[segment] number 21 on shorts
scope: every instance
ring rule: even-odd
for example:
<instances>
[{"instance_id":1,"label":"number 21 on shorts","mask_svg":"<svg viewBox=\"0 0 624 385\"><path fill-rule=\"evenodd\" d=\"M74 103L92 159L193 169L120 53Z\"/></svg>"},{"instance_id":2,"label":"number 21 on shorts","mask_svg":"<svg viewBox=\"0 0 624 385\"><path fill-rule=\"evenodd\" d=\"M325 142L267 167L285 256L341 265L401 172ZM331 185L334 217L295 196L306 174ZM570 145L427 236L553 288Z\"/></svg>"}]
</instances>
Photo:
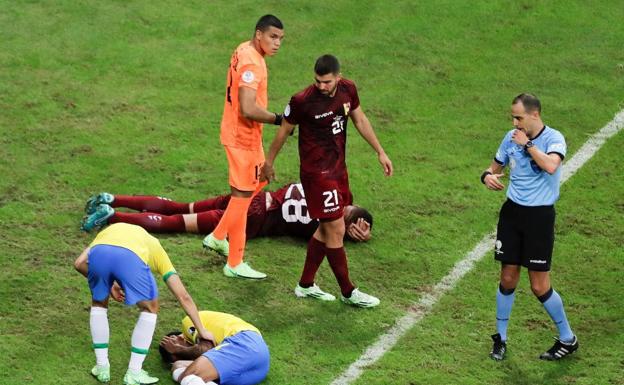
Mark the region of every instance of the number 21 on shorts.
<instances>
[{"instance_id":1,"label":"number 21 on shorts","mask_svg":"<svg viewBox=\"0 0 624 385\"><path fill-rule=\"evenodd\" d=\"M338 206L339 201L338 200L338 196L337 191L338 190L334 189L333 190L325 191L323 193L324 198L325 196L324 205L327 208Z\"/></svg>"}]
</instances>

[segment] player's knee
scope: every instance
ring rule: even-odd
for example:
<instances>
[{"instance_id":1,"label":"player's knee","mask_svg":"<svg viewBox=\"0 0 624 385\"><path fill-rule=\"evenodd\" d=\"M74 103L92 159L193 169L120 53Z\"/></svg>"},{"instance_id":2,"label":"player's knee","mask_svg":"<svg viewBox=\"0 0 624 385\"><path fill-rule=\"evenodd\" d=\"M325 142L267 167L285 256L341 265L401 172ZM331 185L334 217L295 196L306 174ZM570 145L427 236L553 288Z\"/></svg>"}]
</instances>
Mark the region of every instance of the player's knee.
<instances>
[{"instance_id":1,"label":"player's knee","mask_svg":"<svg viewBox=\"0 0 624 385\"><path fill-rule=\"evenodd\" d=\"M503 289L508 290L513 290L517 286L518 278L515 274L510 273L506 273L501 275L500 280L500 285Z\"/></svg>"},{"instance_id":2,"label":"player's knee","mask_svg":"<svg viewBox=\"0 0 624 385\"><path fill-rule=\"evenodd\" d=\"M157 299L150 301L144 301L140 302L137 304L141 311L149 312L150 313L157 314L159 311L159 303Z\"/></svg>"},{"instance_id":3,"label":"player's knee","mask_svg":"<svg viewBox=\"0 0 624 385\"><path fill-rule=\"evenodd\" d=\"M546 283L542 282L531 282L531 289L534 295L539 298L543 297L546 294L551 290L551 287L549 282Z\"/></svg>"}]
</instances>

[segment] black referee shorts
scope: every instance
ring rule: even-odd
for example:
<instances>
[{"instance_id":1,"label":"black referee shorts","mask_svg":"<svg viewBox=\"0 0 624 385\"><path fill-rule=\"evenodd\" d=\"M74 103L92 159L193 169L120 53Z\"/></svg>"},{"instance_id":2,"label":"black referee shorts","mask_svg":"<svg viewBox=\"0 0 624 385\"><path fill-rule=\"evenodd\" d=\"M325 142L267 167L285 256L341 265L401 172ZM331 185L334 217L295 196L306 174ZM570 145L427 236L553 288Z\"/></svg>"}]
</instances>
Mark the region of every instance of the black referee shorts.
<instances>
[{"instance_id":1,"label":"black referee shorts","mask_svg":"<svg viewBox=\"0 0 624 385\"><path fill-rule=\"evenodd\" d=\"M554 240L555 206L536 206L532 207L520 205L508 199L503 205L500 211L497 229L497 238L494 251L495 259L505 264L520 265L535 271L549 271L550 269Z\"/></svg>"}]
</instances>

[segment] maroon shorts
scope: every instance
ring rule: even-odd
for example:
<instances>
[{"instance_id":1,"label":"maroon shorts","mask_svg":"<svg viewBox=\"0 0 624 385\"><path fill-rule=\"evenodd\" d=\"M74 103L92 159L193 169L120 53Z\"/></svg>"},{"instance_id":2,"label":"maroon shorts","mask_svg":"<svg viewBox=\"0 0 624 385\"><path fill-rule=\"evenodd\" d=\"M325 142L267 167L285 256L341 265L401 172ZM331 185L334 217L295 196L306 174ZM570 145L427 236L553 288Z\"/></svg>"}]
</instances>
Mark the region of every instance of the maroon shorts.
<instances>
[{"instance_id":1,"label":"maroon shorts","mask_svg":"<svg viewBox=\"0 0 624 385\"><path fill-rule=\"evenodd\" d=\"M341 177L326 177L322 175L308 176L301 175L301 181L304 191L308 210L310 217L317 219L328 219L330 220L337 219L343 216L344 207L352 204L352 195L349 188L348 176L346 173Z\"/></svg>"}]
</instances>

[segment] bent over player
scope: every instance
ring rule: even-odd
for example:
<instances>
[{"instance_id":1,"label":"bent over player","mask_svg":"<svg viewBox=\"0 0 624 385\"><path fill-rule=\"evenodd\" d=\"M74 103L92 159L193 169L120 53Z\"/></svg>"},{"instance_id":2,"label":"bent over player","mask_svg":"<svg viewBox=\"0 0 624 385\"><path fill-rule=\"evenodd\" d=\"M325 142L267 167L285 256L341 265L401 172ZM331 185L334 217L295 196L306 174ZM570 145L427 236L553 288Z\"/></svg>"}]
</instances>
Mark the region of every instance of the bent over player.
<instances>
[{"instance_id":1,"label":"bent over player","mask_svg":"<svg viewBox=\"0 0 624 385\"><path fill-rule=\"evenodd\" d=\"M109 296L120 301L125 299L125 305L137 305L141 312L131 337L132 350L128 368L123 380L125 385L154 384L159 378L149 376L142 366L150 345L155 328L159 307L157 286L150 270L159 273L197 329L200 336L205 339L214 340L213 336L202 326L196 305L182 283L167 254L158 240L138 226L118 222L101 231L90 245L81 254L74 263L76 270L86 277L92 294L92 305L90 315L90 327L96 359L96 364L91 371L92 375L102 382L110 382L110 366L108 358L109 328L107 312Z\"/></svg>"},{"instance_id":2,"label":"bent over player","mask_svg":"<svg viewBox=\"0 0 624 385\"><path fill-rule=\"evenodd\" d=\"M552 348L541 355L541 359L558 360L578 350L578 342L569 325L560 295L552 288L549 275L554 241L555 203L558 199L561 173L561 163L567 151L565 139L559 131L545 125L541 118L541 103L534 95L525 93L513 98L511 112L514 128L505 135L490 166L481 176L481 180L489 190L502 191L504 186L499 179L505 166L510 167L510 182L507 191L507 199L500 210L494 258L501 262L500 281L496 297L496 319L497 333L492 335L493 345L490 355L493 360L504 360L507 347L507 326L515 296L514 292L519 280L521 265L527 268L532 291L544 307L558 329L559 336Z\"/></svg>"},{"instance_id":3,"label":"bent over player","mask_svg":"<svg viewBox=\"0 0 624 385\"><path fill-rule=\"evenodd\" d=\"M345 207L351 204L352 196L349 186L345 157L346 133L348 118L352 119L359 133L378 154L378 159L386 176L392 175L393 166L378 140L369 121L361 108L356 86L353 82L341 77L338 59L331 55L324 55L317 59L315 66L315 83L292 97L284 112L284 120L270 148L263 170L263 176L270 180L274 178L273 162L295 125L299 125L300 176L311 217L319 219L320 223L309 242L304 268L299 282L295 289L295 294L300 297L311 297L323 300L334 300L334 296L324 292L314 283L316 273L325 256L339 284L343 302L360 307L373 307L379 305L379 299L358 290L350 280L346 255L343 243L345 228L343 213Z\"/></svg>"}]
</instances>

